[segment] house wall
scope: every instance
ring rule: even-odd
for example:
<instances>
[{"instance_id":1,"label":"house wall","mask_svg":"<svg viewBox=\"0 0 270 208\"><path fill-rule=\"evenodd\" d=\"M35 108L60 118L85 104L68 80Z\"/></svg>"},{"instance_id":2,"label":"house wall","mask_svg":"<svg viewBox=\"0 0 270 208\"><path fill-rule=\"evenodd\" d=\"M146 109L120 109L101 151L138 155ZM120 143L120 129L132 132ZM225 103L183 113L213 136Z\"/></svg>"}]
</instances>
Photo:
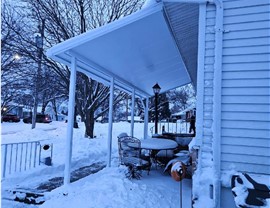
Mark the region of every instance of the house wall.
<instances>
[{"instance_id":1,"label":"house wall","mask_svg":"<svg viewBox=\"0 0 270 208\"><path fill-rule=\"evenodd\" d=\"M262 174L270 174L270 0L223 0L224 12L223 18L222 57L222 67L215 69L215 58L216 8L214 4L207 4L205 11L205 17L199 21L205 24L204 35L200 34L203 30L201 28L199 38L202 43L204 58L198 65L198 88L201 89L202 98L197 103L202 111L202 131L197 137L198 139L202 138L200 152L199 164L201 169L201 175L208 172L214 166L221 169L221 173L231 170L241 171L249 173ZM229 186L225 193L222 187L220 202L215 202L216 206L220 203L220 207L229 207L225 204L230 202L233 208L233 199ZM220 151L215 145L216 140L216 135L220 135ZM220 165L214 162L213 156L217 153L220 157ZM217 98L215 92L221 89L220 97ZM221 70L221 80L216 80L220 71L217 70ZM216 103L219 99L221 101L219 110ZM217 118L218 110L221 116ZM198 177L199 182L202 177ZM220 126L216 125L220 122ZM218 134L214 131L219 131Z\"/></svg>"},{"instance_id":2,"label":"house wall","mask_svg":"<svg viewBox=\"0 0 270 208\"><path fill-rule=\"evenodd\" d=\"M224 23L223 46L222 80L221 91L221 170L234 169L251 173L266 174L270 174L270 92L270 9L270 0L244 0L236 1L228 0L224 2Z\"/></svg>"},{"instance_id":3,"label":"house wall","mask_svg":"<svg viewBox=\"0 0 270 208\"><path fill-rule=\"evenodd\" d=\"M267 0L224 0L224 25L222 57L221 104L221 170L224 171L232 169L239 171L244 171L249 173L270 174L270 107L269 103L270 99L270 50L270 2ZM214 138L213 137L213 123L217 119L213 113L214 109L214 80L215 72L214 68L215 56L215 20L216 10L214 5L208 4L206 8L205 52L204 65L204 75L203 124L201 156L203 159L208 154L212 154ZM211 163L202 160L202 167L206 167Z\"/></svg>"}]
</instances>

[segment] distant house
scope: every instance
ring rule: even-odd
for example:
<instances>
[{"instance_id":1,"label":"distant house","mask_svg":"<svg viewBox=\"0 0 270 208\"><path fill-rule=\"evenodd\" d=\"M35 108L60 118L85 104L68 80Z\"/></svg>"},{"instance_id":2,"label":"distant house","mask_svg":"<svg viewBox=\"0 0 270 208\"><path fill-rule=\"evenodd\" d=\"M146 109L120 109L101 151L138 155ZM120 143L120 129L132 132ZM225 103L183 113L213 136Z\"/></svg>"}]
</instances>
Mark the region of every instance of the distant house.
<instances>
[{"instance_id":1,"label":"distant house","mask_svg":"<svg viewBox=\"0 0 270 208\"><path fill-rule=\"evenodd\" d=\"M193 179L193 197L196 207L200 207L200 201L209 200L209 208L235 207L229 183L229 173L235 171L270 177L270 95L269 91L270 87L270 26L269 22L270 8L270 0L162 0L152 1L140 11L97 29L90 31L59 44L50 49L47 54L52 58L71 67L71 78L74 79L77 70L89 75L98 80L110 85L111 89L118 88L125 91L146 101L144 108L148 112L148 99L153 96L152 87L158 81L162 92L190 83L194 85L197 94L196 113L196 123L197 131L194 147L198 148L198 166ZM112 122L109 118L109 142L112 138ZM147 125L148 119L145 115L145 138L147 138ZM110 159L111 149L108 149L108 166L110 166ZM70 82L70 89L74 90L75 82ZM112 117L112 106L108 117ZM131 125L131 135L134 130ZM69 97L73 101L75 97Z\"/></svg>"}]
</instances>

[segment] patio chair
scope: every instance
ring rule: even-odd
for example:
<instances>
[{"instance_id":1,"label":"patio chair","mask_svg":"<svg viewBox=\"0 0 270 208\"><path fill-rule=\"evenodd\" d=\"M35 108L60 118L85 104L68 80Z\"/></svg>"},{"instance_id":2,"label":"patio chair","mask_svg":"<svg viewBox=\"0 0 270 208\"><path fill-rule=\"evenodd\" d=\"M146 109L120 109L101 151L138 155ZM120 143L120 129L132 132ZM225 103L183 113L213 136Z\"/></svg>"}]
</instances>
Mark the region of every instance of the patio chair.
<instances>
[{"instance_id":1,"label":"patio chair","mask_svg":"<svg viewBox=\"0 0 270 208\"><path fill-rule=\"evenodd\" d=\"M142 159L141 154L141 144L140 140L134 137L126 136L122 137L118 137L118 142L119 154L120 164L128 167L128 172L126 175L129 179L133 178L140 179L141 175L141 170L147 170L149 176L149 173L151 165L150 160L148 160Z\"/></svg>"},{"instance_id":2,"label":"patio chair","mask_svg":"<svg viewBox=\"0 0 270 208\"><path fill-rule=\"evenodd\" d=\"M127 137L129 135L125 132L120 133L117 137L118 139L123 137Z\"/></svg>"}]
</instances>

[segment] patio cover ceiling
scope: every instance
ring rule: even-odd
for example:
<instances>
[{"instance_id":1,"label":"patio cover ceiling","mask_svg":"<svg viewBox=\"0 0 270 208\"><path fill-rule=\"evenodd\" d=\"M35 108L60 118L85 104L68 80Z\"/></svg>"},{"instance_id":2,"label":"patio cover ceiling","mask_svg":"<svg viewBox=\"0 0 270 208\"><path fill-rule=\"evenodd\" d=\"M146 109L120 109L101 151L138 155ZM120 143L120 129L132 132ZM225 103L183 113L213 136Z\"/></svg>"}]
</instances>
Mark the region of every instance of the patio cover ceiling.
<instances>
[{"instance_id":1,"label":"patio cover ceiling","mask_svg":"<svg viewBox=\"0 0 270 208\"><path fill-rule=\"evenodd\" d=\"M160 3L155 5L141 10L135 13L99 28L87 32L56 45L47 51L47 55L53 59L69 66L71 65L72 56L75 56L77 60L77 70L82 72L88 75L92 78L105 84L109 84L111 77L115 77L115 85L119 88L128 91L135 89L136 95L143 97L149 97L153 94L152 87L157 81L161 88L162 92L190 83L191 79L181 55L164 10L164 5Z\"/></svg>"}]
</instances>

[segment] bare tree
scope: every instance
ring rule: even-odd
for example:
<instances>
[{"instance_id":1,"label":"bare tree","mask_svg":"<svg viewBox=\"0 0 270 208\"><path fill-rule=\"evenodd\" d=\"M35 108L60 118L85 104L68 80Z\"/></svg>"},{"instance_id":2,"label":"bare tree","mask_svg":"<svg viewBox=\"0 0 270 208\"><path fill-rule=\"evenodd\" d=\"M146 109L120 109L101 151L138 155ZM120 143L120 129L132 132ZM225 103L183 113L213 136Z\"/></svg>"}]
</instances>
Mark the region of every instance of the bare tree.
<instances>
[{"instance_id":1,"label":"bare tree","mask_svg":"<svg viewBox=\"0 0 270 208\"><path fill-rule=\"evenodd\" d=\"M13 9L11 5L7 4L3 4L2 8L1 17L2 28L1 35L2 33L1 40L1 113L4 114L10 111L23 100L22 97L24 96L25 92L29 87L29 76L25 76L26 67L25 63L27 62L18 49L13 43L16 39L17 33L22 31L21 20ZM30 65L27 67L31 67L31 63L27 63Z\"/></svg>"},{"instance_id":2,"label":"bare tree","mask_svg":"<svg viewBox=\"0 0 270 208\"><path fill-rule=\"evenodd\" d=\"M28 7L28 12L27 16L31 18L31 20L37 24L42 20L46 18L44 41L44 47L46 48L82 33L109 23L119 18L129 14L135 11L141 7L143 1L139 0L72 0L49 0L45 1L39 0L23 0ZM76 108L77 112L81 115L86 127L85 136L91 138L95 137L93 133L94 129L95 118L100 114L97 111L100 107L109 97L109 88L79 72L77 74ZM65 90L66 96L68 95L69 77L70 73L68 68L54 62L46 57L43 57L43 62L61 78L61 85ZM116 103L124 97L124 93L118 93L114 102Z\"/></svg>"},{"instance_id":3,"label":"bare tree","mask_svg":"<svg viewBox=\"0 0 270 208\"><path fill-rule=\"evenodd\" d=\"M1 106L7 105L4 103L11 102L22 105L27 105L33 108L33 103L37 100L36 104L42 104L43 113L47 104L51 101L65 97L67 98L66 87L63 83L66 75L59 76L60 73L56 73L50 68L55 68L59 69L59 65L46 58L43 49L37 46L35 39L35 33L40 32L37 28L41 25L42 19L39 18L40 21L35 21L29 14L32 9L18 1L18 5L5 2L3 4L1 16L2 16L2 40L1 44L2 48L2 58L1 69L2 67L1 75L2 81L1 85L2 89L2 95L1 93L2 101ZM38 92L37 98L34 97L35 92ZM11 95L10 91L14 92ZM14 81L16 85L12 84ZM4 99L7 102L3 102Z\"/></svg>"},{"instance_id":4,"label":"bare tree","mask_svg":"<svg viewBox=\"0 0 270 208\"><path fill-rule=\"evenodd\" d=\"M196 102L195 97L195 92L193 86L190 84L179 88L172 90L167 93L169 99L172 105L171 111L172 113L176 113L185 109Z\"/></svg>"}]
</instances>

